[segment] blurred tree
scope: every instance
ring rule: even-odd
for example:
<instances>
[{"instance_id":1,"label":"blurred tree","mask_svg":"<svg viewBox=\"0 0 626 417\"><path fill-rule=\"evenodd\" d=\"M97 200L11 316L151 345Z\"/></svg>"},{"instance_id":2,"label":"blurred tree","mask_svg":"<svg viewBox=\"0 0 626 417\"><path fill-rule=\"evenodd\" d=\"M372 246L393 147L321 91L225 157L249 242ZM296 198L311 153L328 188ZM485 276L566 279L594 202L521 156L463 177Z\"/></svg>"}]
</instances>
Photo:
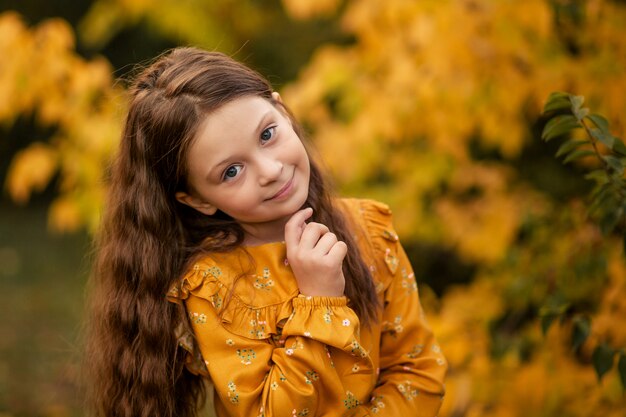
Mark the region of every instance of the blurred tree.
<instances>
[{"instance_id":1,"label":"blurred tree","mask_svg":"<svg viewBox=\"0 0 626 417\"><path fill-rule=\"evenodd\" d=\"M28 29L17 14L8 12L0 15L0 54L12 57L0 67L0 95L4 98L0 104L0 120L6 129L21 116L32 113L40 125L50 127L54 133L49 141L34 142L14 156L6 181L7 188L12 198L19 203L27 202L32 191L41 191L59 173L59 195L50 206L50 222L56 229L73 230L85 225L91 228L96 225L103 197L102 175L120 134L119 118L123 107L123 90L112 81L112 69L106 60L102 57L87 61L75 54L75 41L71 28L61 18L43 21L33 30Z\"/></svg>"},{"instance_id":2,"label":"blurred tree","mask_svg":"<svg viewBox=\"0 0 626 417\"><path fill-rule=\"evenodd\" d=\"M350 43L352 38L339 31L336 19L321 17L304 22L291 20L277 0L222 0L209 2L201 0L96 0L78 26L80 40L88 50L102 51L108 56L115 52L109 47L121 33L130 28L144 26L150 32L177 45L190 44L235 55L268 76L273 83L280 85L294 78L301 66L309 60L311 51L323 42ZM131 61L138 58L127 57Z\"/></svg>"}]
</instances>

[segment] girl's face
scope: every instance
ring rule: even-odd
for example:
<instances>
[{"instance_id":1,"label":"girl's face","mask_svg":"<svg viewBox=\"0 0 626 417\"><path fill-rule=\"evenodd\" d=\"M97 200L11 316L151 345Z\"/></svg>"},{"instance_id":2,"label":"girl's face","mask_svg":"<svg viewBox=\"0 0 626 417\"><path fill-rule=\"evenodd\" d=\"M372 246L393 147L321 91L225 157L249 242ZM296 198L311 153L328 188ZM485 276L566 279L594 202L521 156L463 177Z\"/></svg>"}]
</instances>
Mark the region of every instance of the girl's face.
<instances>
[{"instance_id":1,"label":"girl's face","mask_svg":"<svg viewBox=\"0 0 626 417\"><path fill-rule=\"evenodd\" d=\"M290 121L279 109L263 98L256 96L246 96L227 103L207 116L200 126L197 136L190 146L187 157L189 192L176 192L176 199L207 215L211 215L220 210L235 219L244 229L247 234L262 234L269 228L281 231L290 216L302 207L308 196L310 169L308 156L301 141L294 131ZM279 94L274 93L276 99L280 100Z\"/></svg>"}]
</instances>

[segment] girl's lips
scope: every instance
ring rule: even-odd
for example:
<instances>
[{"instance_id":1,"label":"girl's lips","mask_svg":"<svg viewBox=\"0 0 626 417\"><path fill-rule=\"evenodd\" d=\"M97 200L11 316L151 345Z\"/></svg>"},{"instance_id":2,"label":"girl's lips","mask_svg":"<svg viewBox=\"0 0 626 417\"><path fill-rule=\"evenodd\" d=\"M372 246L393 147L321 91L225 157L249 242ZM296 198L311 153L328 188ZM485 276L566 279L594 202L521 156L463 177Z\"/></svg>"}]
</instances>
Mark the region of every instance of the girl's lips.
<instances>
[{"instance_id":1,"label":"girl's lips","mask_svg":"<svg viewBox=\"0 0 626 417\"><path fill-rule=\"evenodd\" d=\"M279 199L284 196L285 196L291 191L293 183L293 175L292 178L274 195L267 200L272 200Z\"/></svg>"}]
</instances>

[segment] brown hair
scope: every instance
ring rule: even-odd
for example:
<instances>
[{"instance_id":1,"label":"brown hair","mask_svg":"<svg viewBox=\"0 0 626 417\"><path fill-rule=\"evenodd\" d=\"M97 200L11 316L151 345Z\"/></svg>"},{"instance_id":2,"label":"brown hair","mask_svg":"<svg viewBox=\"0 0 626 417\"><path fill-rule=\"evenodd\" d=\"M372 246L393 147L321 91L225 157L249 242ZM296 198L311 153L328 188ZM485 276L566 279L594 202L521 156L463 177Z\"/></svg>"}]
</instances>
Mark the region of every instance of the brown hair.
<instances>
[{"instance_id":1,"label":"brown hair","mask_svg":"<svg viewBox=\"0 0 626 417\"><path fill-rule=\"evenodd\" d=\"M276 106L283 106L273 99L271 86L261 75L223 54L191 48L177 48L160 57L137 77L131 91L131 101L118 154L113 166L108 204L97 241L97 253L91 285L90 306L85 362L89 402L94 415L105 417L166 416L195 416L197 408L204 398L204 387L201 379L184 367L185 353L177 344L175 329L178 325L189 326L183 307L166 301L165 294L180 278L191 258L203 252L232 250L243 242L243 230L236 222L221 212L213 216L206 216L176 201L174 192L187 189L186 155L200 123L207 114L234 99L248 95L263 97ZM327 225L349 248L343 267L346 280L345 292L358 316L365 325L375 320L378 304L371 276L360 255L346 221L339 210L335 209L327 185L318 166L312 161L308 205L315 210L313 220ZM297 134L302 138L302 132L285 106Z\"/></svg>"}]
</instances>

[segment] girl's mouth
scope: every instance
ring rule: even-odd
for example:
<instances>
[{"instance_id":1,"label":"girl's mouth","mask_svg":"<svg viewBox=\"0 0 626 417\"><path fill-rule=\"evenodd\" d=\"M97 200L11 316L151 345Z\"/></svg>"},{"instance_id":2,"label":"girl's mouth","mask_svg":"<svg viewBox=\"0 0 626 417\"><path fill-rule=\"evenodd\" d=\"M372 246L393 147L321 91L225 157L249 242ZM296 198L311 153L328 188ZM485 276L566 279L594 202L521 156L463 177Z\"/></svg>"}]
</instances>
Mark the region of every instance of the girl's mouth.
<instances>
[{"instance_id":1,"label":"girl's mouth","mask_svg":"<svg viewBox=\"0 0 626 417\"><path fill-rule=\"evenodd\" d=\"M289 193L293 187L293 175L289 180L278 192L268 199L268 200L272 200L279 199L289 194Z\"/></svg>"}]
</instances>

